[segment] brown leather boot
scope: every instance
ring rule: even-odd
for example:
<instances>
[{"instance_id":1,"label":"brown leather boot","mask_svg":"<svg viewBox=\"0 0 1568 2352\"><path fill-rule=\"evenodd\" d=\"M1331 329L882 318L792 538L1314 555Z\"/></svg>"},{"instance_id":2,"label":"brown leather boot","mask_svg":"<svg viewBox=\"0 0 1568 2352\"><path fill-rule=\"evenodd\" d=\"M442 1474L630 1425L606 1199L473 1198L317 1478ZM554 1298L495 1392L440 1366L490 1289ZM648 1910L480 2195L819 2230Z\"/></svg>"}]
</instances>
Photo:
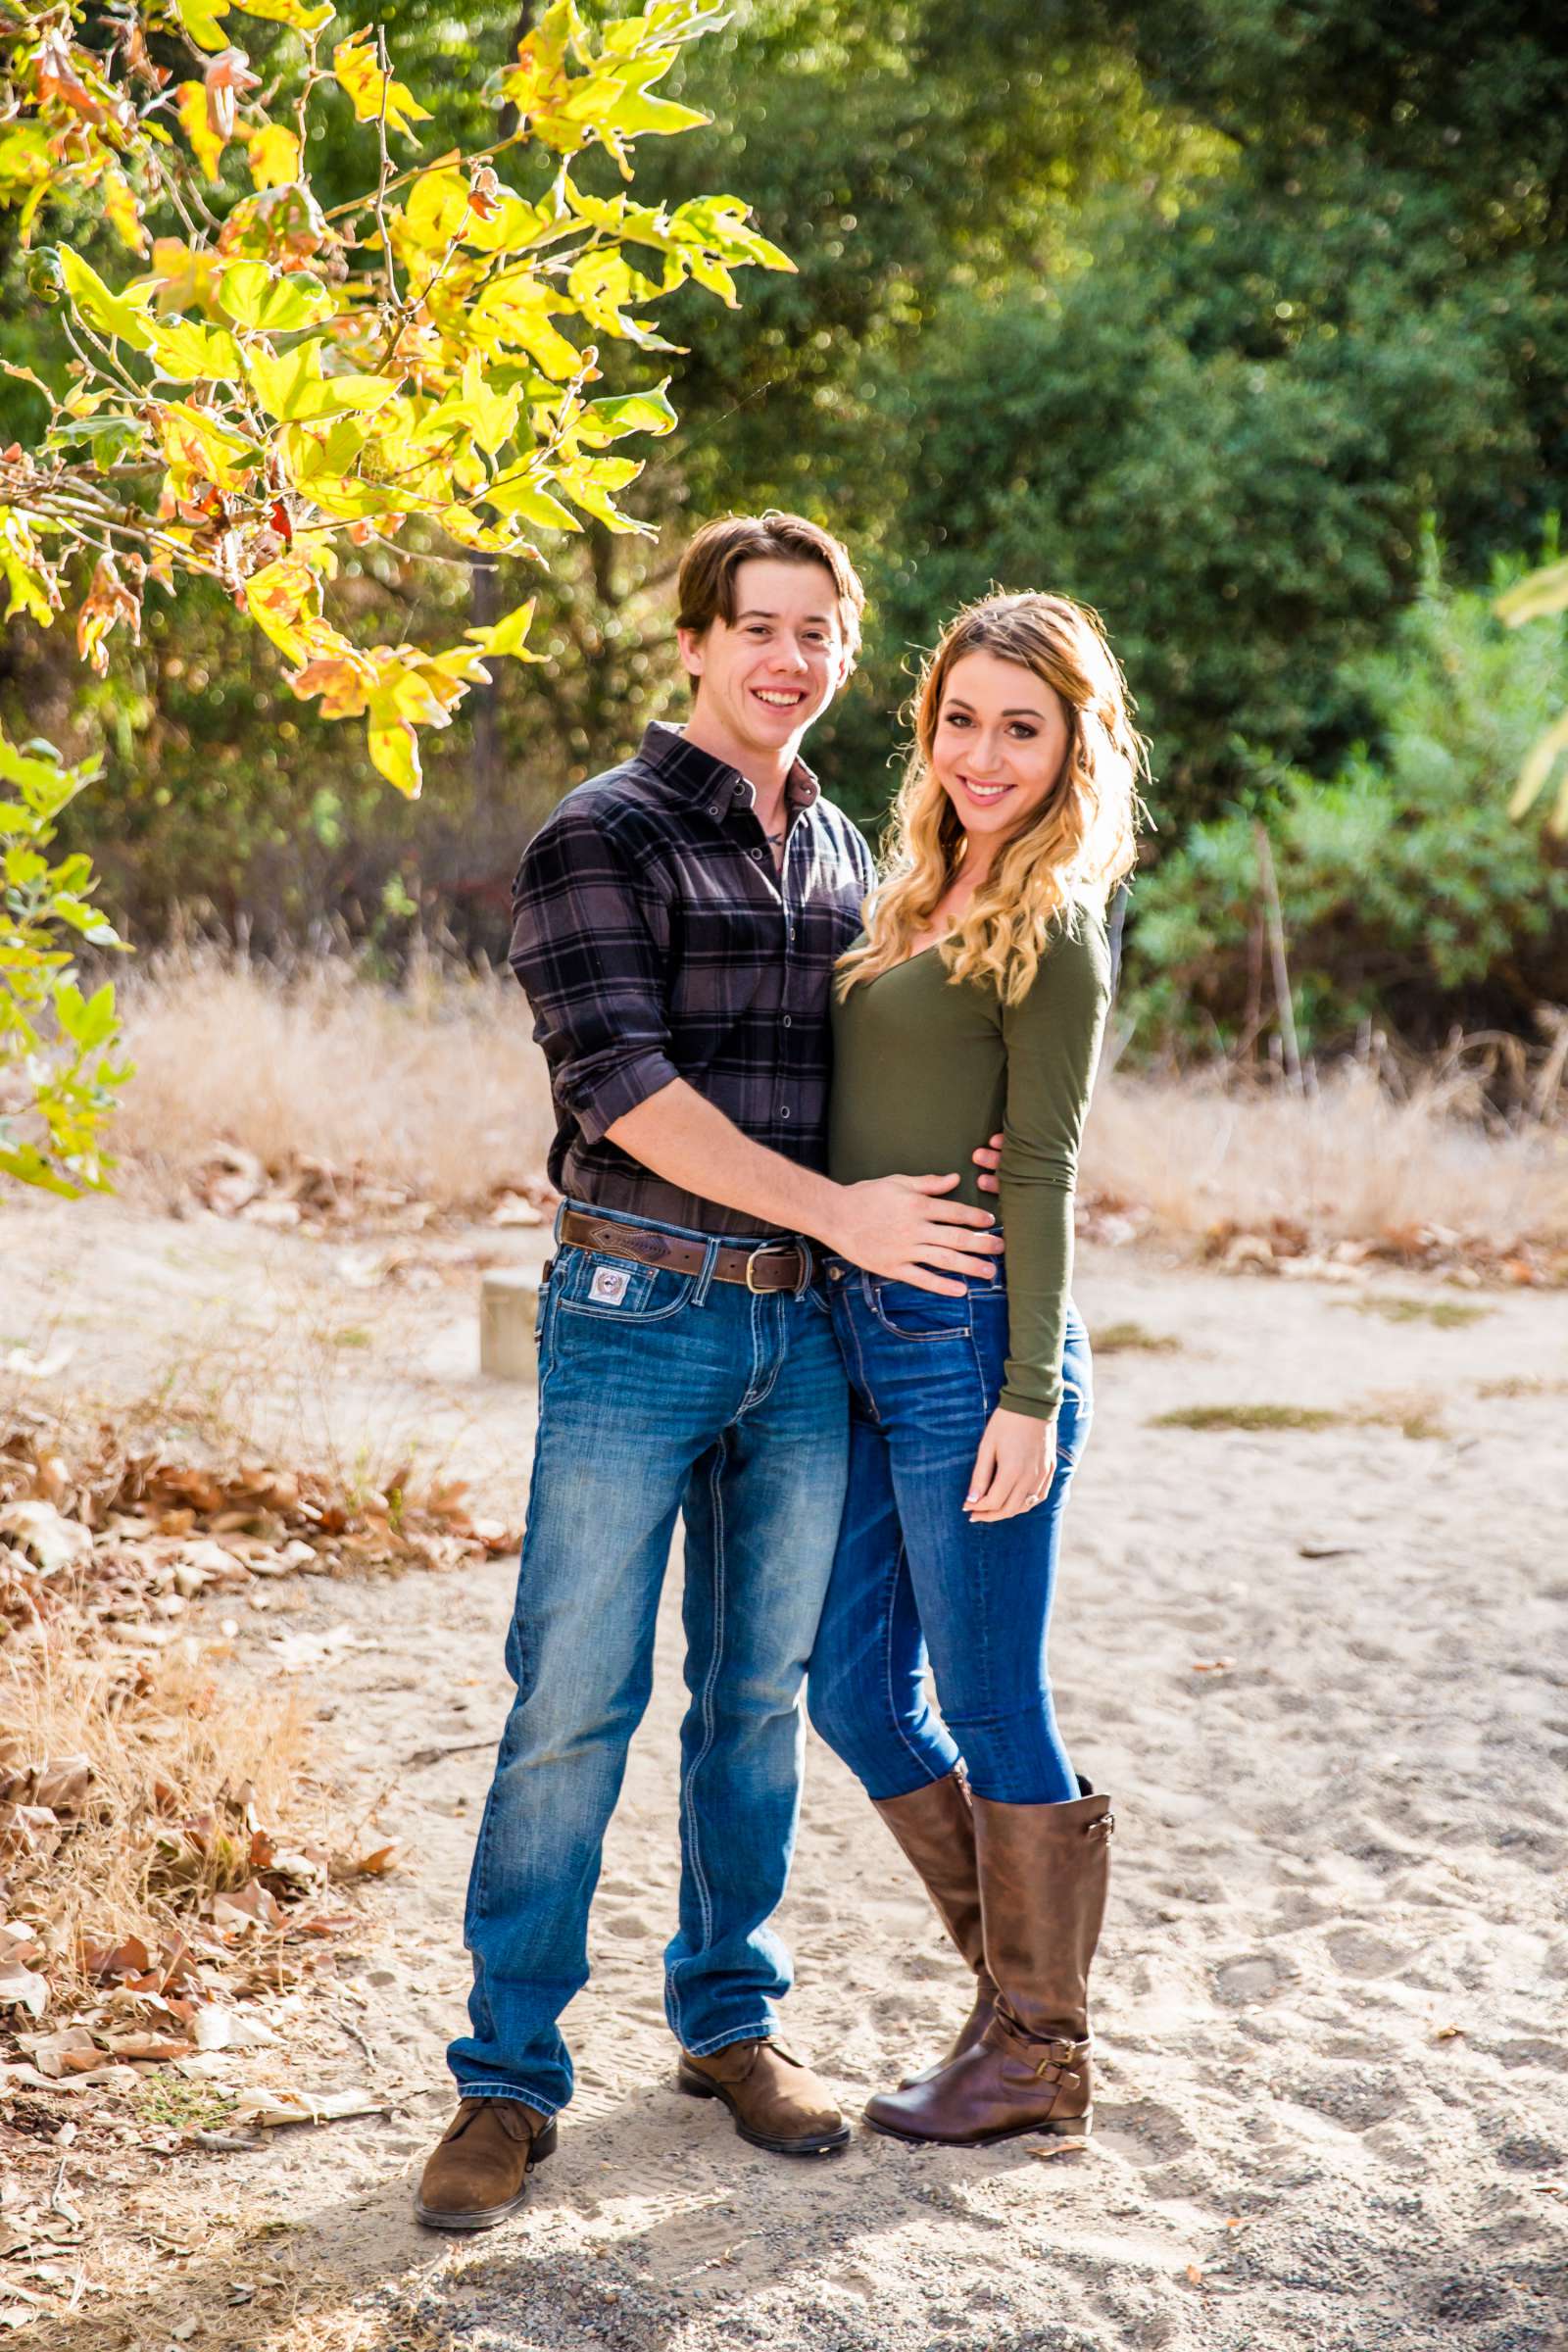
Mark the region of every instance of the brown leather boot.
<instances>
[{"instance_id":1,"label":"brown leather boot","mask_svg":"<svg viewBox=\"0 0 1568 2352\"><path fill-rule=\"evenodd\" d=\"M526 2199L528 2171L555 2151L558 2134L556 2122L521 2101L501 2097L464 2098L450 2127L426 2163L413 2205L416 2219L430 2228L468 2232L493 2227L520 2208Z\"/></svg>"},{"instance_id":2,"label":"brown leather boot","mask_svg":"<svg viewBox=\"0 0 1568 2352\"><path fill-rule=\"evenodd\" d=\"M973 1801L987 1963L999 1988L996 2015L981 2039L932 2078L869 2101L865 2119L877 2130L910 2140L972 2145L1028 2133L1088 2133L1092 2126L1088 1976L1100 1935L1108 1884L1108 1840L1114 1826L1107 1798L1086 1789L1078 1800L1054 1805L1008 1804L976 1796Z\"/></svg>"},{"instance_id":3,"label":"brown leather boot","mask_svg":"<svg viewBox=\"0 0 1568 2352\"><path fill-rule=\"evenodd\" d=\"M734 2116L737 2134L752 2144L778 2154L809 2156L834 2152L848 2144L851 2130L832 2096L813 2073L772 2038L738 2041L701 2058L682 2049L676 2086L690 2096L720 2099Z\"/></svg>"},{"instance_id":4,"label":"brown leather boot","mask_svg":"<svg viewBox=\"0 0 1568 2352\"><path fill-rule=\"evenodd\" d=\"M925 2081L980 2040L994 2014L996 1988L986 1966L973 1815L967 1783L961 1766L944 1779L897 1798L872 1801L924 1886L945 1931L978 1982L973 2008L942 2059L905 2082Z\"/></svg>"}]
</instances>

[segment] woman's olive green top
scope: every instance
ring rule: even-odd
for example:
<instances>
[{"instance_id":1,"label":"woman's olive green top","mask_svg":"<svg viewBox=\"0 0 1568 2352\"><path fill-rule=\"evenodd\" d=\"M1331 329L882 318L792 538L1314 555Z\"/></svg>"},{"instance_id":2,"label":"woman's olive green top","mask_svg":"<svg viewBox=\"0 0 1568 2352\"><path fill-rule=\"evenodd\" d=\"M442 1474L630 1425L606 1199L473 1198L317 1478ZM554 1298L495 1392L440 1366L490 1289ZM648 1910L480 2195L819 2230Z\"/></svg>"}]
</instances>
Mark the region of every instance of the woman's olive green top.
<instances>
[{"instance_id":1,"label":"woman's olive green top","mask_svg":"<svg viewBox=\"0 0 1568 2352\"><path fill-rule=\"evenodd\" d=\"M956 1198L984 1207L971 1152L1000 1128L1005 1137L998 1174L1010 1337L1002 1404L1032 1417L1050 1419L1060 1401L1063 1326L1072 1263L1073 1200L1079 1145L1110 993L1110 955L1101 916L1079 909L1060 924L1024 1001L1006 1007L990 985L951 980L937 946L856 987L832 1008L835 1055L830 1127L830 1171L835 1182L851 1183L893 1174L960 1173Z\"/></svg>"}]
</instances>

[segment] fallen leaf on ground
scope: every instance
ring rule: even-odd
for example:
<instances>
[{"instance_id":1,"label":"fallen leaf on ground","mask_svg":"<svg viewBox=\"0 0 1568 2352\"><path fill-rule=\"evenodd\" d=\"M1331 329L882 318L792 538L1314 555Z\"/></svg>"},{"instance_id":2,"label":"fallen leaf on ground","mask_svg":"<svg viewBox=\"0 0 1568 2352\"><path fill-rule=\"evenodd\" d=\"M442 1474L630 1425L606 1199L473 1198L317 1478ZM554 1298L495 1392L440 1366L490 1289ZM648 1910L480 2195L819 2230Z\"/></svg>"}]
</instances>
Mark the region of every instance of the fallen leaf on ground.
<instances>
[{"instance_id":1,"label":"fallen leaf on ground","mask_svg":"<svg viewBox=\"0 0 1568 2352\"><path fill-rule=\"evenodd\" d=\"M333 1856L330 1877L338 1881L360 1877L384 1875L398 1866L398 1858L401 1852L401 1840L394 1840L358 1858Z\"/></svg>"},{"instance_id":2,"label":"fallen leaf on ground","mask_svg":"<svg viewBox=\"0 0 1568 2352\"><path fill-rule=\"evenodd\" d=\"M1230 1657L1222 1657L1217 1659L1193 1661L1191 1670L1197 1673L1221 1673L1234 1668L1235 1660Z\"/></svg>"},{"instance_id":3,"label":"fallen leaf on ground","mask_svg":"<svg viewBox=\"0 0 1568 2352\"><path fill-rule=\"evenodd\" d=\"M100 2054L92 2034L80 2026L72 2026L41 2035L20 2035L18 2039L40 2073L52 2079L83 2074L100 2064Z\"/></svg>"},{"instance_id":4,"label":"fallen leaf on ground","mask_svg":"<svg viewBox=\"0 0 1568 2352\"><path fill-rule=\"evenodd\" d=\"M8 1350L3 1360L3 1367L6 1372L23 1378L42 1380L54 1377L70 1363L74 1349L63 1345L41 1355L33 1355L24 1348L17 1347Z\"/></svg>"},{"instance_id":5,"label":"fallen leaf on ground","mask_svg":"<svg viewBox=\"0 0 1568 2352\"><path fill-rule=\"evenodd\" d=\"M1466 2030L1454 2024L1448 2024L1435 2029L1434 2038L1439 2041L1464 2037Z\"/></svg>"},{"instance_id":6,"label":"fallen leaf on ground","mask_svg":"<svg viewBox=\"0 0 1568 2352\"><path fill-rule=\"evenodd\" d=\"M90 1530L65 1516L51 1503L40 1499L14 1500L0 1509L0 1533L14 1545L31 1555L44 1575L50 1576L90 1559L93 1545Z\"/></svg>"},{"instance_id":7,"label":"fallen leaf on ground","mask_svg":"<svg viewBox=\"0 0 1568 2352\"><path fill-rule=\"evenodd\" d=\"M311 2094L301 2090L259 2087L244 2092L227 2120L231 2127L250 2122L267 2129L299 2124L316 2124L385 2111L387 2102L366 2091L350 2090Z\"/></svg>"},{"instance_id":8,"label":"fallen leaf on ground","mask_svg":"<svg viewBox=\"0 0 1568 2352\"><path fill-rule=\"evenodd\" d=\"M1088 2151L1090 2143L1085 2136L1053 2136L1031 2149L1030 2153L1038 2159L1049 2160L1056 2157L1081 2154Z\"/></svg>"},{"instance_id":9,"label":"fallen leaf on ground","mask_svg":"<svg viewBox=\"0 0 1568 2352\"><path fill-rule=\"evenodd\" d=\"M197 2050L205 2052L261 2047L276 2043L276 2034L262 2019L245 2015L217 2003L202 2003L195 2008L191 2023Z\"/></svg>"},{"instance_id":10,"label":"fallen leaf on ground","mask_svg":"<svg viewBox=\"0 0 1568 2352\"><path fill-rule=\"evenodd\" d=\"M0 1960L0 2007L11 2006L21 2007L35 2018L41 2017L48 2004L49 1986L46 1979L19 1962Z\"/></svg>"}]
</instances>

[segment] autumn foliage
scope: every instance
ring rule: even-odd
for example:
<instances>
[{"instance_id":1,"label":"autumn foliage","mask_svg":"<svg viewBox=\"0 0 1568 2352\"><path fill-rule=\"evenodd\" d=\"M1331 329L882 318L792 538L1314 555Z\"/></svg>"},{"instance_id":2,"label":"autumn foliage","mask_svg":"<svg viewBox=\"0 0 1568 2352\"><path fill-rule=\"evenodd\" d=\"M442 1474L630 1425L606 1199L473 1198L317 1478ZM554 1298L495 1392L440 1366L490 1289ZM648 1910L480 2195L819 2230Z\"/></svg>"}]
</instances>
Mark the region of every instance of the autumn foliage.
<instances>
[{"instance_id":1,"label":"autumn foliage","mask_svg":"<svg viewBox=\"0 0 1568 2352\"><path fill-rule=\"evenodd\" d=\"M403 793L420 788L419 733L443 726L494 658L528 660L529 602L441 647L359 642L332 607L343 543L393 541L437 563L484 557L547 565L552 534L581 530L585 515L617 532L644 528L618 503L642 467L630 448L676 425L664 384L596 398L606 342L668 351L653 319L660 300L690 279L733 306L738 267L791 268L731 195L706 195L667 209L579 187L572 166L599 148L629 183L636 139L682 132L705 119L657 91L683 45L724 21L705 0L665 0L590 31L573 0L553 0L493 85L498 136L479 153L418 157L423 105L397 74L381 28L333 41L325 0L157 0L114 12L107 47L88 46L82 9L0 7L0 203L17 208L36 298L57 308L71 358L56 382L20 368L47 408L35 446L0 452L0 561L13 613L73 620L81 657L102 673L116 630L138 631L144 598L195 573L217 580L279 651L293 690L331 717L365 721L372 762ZM36 932L74 919L46 885L37 799L0 803L8 897L27 892L27 938L0 936L0 1172L69 1191L103 1181L95 1133L115 1082L112 1012L85 1057L24 999L40 974L58 1010L71 965L40 963ZM312 119L346 99L365 149L363 192L323 211L309 178ZM532 198L508 183L509 163L524 148L550 159L548 186ZM233 36L246 17L270 24L266 78ZM81 220L86 199L105 233L50 243L53 214ZM48 746L0 755L0 781L15 786L18 760L49 763ZM68 1106L54 1093L63 1055L73 1092Z\"/></svg>"}]
</instances>

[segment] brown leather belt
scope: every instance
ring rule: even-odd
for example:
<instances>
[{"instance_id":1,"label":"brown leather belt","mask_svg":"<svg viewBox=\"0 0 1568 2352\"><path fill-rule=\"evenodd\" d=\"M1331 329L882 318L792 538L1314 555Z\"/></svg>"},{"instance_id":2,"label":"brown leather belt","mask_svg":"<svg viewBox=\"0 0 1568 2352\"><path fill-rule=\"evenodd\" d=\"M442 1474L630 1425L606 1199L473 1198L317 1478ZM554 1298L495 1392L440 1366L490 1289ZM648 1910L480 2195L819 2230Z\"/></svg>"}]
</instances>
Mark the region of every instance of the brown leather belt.
<instances>
[{"instance_id":1,"label":"brown leather belt","mask_svg":"<svg viewBox=\"0 0 1568 2352\"><path fill-rule=\"evenodd\" d=\"M559 1239L564 1243L683 1274L700 1274L708 1260L709 1245L650 1229L601 1220L585 1212L566 1210L560 1220ZM805 1288L815 1270L814 1253L809 1243L766 1242L750 1245L721 1245L713 1264L714 1279L742 1285L754 1293L795 1292Z\"/></svg>"}]
</instances>

